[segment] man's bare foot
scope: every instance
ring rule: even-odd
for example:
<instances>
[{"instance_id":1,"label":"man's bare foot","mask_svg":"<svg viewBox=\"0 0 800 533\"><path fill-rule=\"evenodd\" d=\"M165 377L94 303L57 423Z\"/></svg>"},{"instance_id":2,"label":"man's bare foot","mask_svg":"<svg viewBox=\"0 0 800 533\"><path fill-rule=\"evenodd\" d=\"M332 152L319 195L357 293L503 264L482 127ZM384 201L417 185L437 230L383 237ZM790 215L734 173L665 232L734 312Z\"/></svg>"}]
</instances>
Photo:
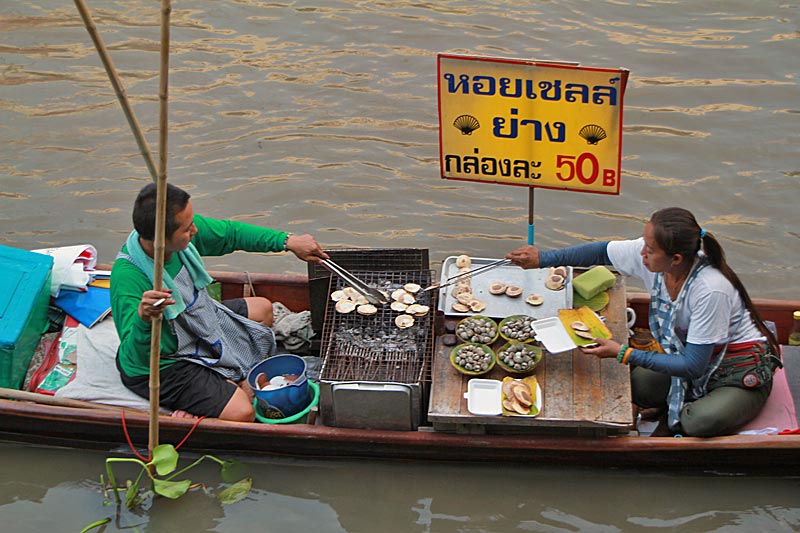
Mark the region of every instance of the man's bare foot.
<instances>
[{"instance_id":1,"label":"man's bare foot","mask_svg":"<svg viewBox=\"0 0 800 533\"><path fill-rule=\"evenodd\" d=\"M174 410L170 415L171 417L180 418L187 418L194 419L198 418L198 417L187 412L182 410Z\"/></svg>"}]
</instances>

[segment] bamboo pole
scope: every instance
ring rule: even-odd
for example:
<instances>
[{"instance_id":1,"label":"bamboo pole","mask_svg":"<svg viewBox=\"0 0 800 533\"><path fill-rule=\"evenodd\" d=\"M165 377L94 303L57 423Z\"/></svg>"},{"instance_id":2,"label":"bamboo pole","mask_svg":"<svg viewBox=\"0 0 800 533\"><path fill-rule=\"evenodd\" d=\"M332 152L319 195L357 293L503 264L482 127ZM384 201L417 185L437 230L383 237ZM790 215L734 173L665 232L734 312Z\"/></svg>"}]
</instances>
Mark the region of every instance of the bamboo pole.
<instances>
[{"instance_id":1,"label":"bamboo pole","mask_svg":"<svg viewBox=\"0 0 800 533\"><path fill-rule=\"evenodd\" d=\"M157 291L162 289L165 246L166 193L168 152L167 148L168 130L168 93L170 26L171 5L169 0L161 0L161 33L159 95L159 163L157 185L157 202L154 250L154 287ZM152 319L151 332L150 375L149 382L150 402L149 445L150 458L154 449L158 445L159 435L158 419L159 415L160 381L160 342L163 320L162 314Z\"/></svg>"},{"instance_id":2,"label":"bamboo pole","mask_svg":"<svg viewBox=\"0 0 800 533\"><path fill-rule=\"evenodd\" d=\"M46 405L65 407L101 410L108 410L119 411L123 409L119 406L111 405L53 396L37 393L6 388L0 388L0 398L5 398L14 400L31 402ZM138 411L137 409L125 409L133 411Z\"/></svg>"},{"instance_id":3,"label":"bamboo pole","mask_svg":"<svg viewBox=\"0 0 800 533\"><path fill-rule=\"evenodd\" d=\"M157 181L157 174L154 161L146 140L127 97L125 90L113 64L106 48L98 32L89 9L83 0L73 0L96 48L132 131L153 181Z\"/></svg>"}]
</instances>

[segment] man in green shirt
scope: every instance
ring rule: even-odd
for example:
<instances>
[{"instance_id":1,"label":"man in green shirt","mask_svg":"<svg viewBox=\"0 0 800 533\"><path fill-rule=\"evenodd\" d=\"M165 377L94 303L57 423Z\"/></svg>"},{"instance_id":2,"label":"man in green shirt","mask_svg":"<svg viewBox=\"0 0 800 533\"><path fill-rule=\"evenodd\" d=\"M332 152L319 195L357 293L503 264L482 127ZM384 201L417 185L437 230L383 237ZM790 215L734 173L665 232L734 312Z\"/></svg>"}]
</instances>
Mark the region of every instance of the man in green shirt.
<instances>
[{"instance_id":1,"label":"man in green shirt","mask_svg":"<svg viewBox=\"0 0 800 533\"><path fill-rule=\"evenodd\" d=\"M254 412L246 381L247 370L265 357L274 353L275 342L271 327L273 319L272 303L264 297L249 297L218 303L209 296L207 286L212 280L204 268L201 256L219 256L239 250L257 252L291 251L303 261L318 262L328 257L311 235L296 235L231 220L217 220L196 215L187 192L171 184L167 184L163 289L153 290L153 267L156 203L156 186L152 182L141 190L134 205L133 216L134 229L114 262L111 275L112 313L120 340L117 356L117 366L125 386L142 397L149 398L149 366L152 317L163 314L164 320L161 336L160 383L160 405L174 410L174 416L205 416L238 421L254 421Z\"/></svg>"}]
</instances>

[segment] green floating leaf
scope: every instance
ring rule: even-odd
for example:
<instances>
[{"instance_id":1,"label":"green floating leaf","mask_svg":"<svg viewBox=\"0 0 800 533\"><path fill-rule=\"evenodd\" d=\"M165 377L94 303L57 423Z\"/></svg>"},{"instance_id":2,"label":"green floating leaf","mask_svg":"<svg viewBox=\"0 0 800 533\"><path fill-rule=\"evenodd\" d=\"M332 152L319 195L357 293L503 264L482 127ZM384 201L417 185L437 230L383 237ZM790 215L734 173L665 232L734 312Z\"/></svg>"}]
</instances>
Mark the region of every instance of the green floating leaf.
<instances>
[{"instance_id":1,"label":"green floating leaf","mask_svg":"<svg viewBox=\"0 0 800 533\"><path fill-rule=\"evenodd\" d=\"M232 504L242 500L247 497L251 490L252 486L252 478L248 477L242 479L234 484L218 493L217 498L222 504Z\"/></svg>"},{"instance_id":2,"label":"green floating leaf","mask_svg":"<svg viewBox=\"0 0 800 533\"><path fill-rule=\"evenodd\" d=\"M163 476L175 470L177 465L179 456L178 453L171 444L163 444L156 446L153 450L153 459L150 464L154 465L158 474Z\"/></svg>"},{"instance_id":3,"label":"green floating leaf","mask_svg":"<svg viewBox=\"0 0 800 533\"><path fill-rule=\"evenodd\" d=\"M191 484L191 480L185 480L176 482L157 479L154 479L154 491L160 495L172 499L176 499L184 495L188 490Z\"/></svg>"},{"instance_id":4,"label":"green floating leaf","mask_svg":"<svg viewBox=\"0 0 800 533\"><path fill-rule=\"evenodd\" d=\"M233 483L235 480L243 478L246 472L247 467L241 463L235 460L225 460L221 468L221 476L224 482L229 483Z\"/></svg>"}]
</instances>

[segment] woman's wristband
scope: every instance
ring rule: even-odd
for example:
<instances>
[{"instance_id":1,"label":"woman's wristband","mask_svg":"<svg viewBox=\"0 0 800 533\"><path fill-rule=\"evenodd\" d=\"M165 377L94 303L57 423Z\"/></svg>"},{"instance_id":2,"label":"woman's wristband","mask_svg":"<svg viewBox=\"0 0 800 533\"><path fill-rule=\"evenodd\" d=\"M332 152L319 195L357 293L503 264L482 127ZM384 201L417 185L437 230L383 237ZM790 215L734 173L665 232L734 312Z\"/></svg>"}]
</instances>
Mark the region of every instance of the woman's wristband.
<instances>
[{"instance_id":1,"label":"woman's wristband","mask_svg":"<svg viewBox=\"0 0 800 533\"><path fill-rule=\"evenodd\" d=\"M633 348L626 345L621 345L620 349L618 353L617 358L618 362L622 364L627 364L630 356L633 350Z\"/></svg>"},{"instance_id":2,"label":"woman's wristband","mask_svg":"<svg viewBox=\"0 0 800 533\"><path fill-rule=\"evenodd\" d=\"M294 234L291 233L287 233L283 243L283 251L289 251L288 245L288 241L290 236Z\"/></svg>"}]
</instances>

